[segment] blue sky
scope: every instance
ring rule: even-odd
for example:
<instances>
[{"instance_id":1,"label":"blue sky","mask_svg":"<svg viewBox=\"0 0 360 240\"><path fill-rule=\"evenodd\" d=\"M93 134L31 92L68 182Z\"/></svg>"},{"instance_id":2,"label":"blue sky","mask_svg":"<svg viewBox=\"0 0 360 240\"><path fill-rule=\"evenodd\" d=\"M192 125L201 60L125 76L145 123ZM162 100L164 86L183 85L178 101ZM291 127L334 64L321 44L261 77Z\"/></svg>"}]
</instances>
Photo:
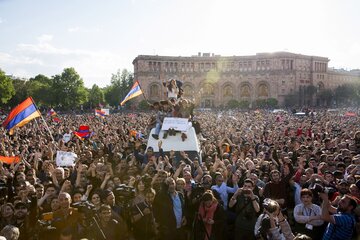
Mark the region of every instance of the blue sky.
<instances>
[{"instance_id":1,"label":"blue sky","mask_svg":"<svg viewBox=\"0 0 360 240\"><path fill-rule=\"evenodd\" d=\"M86 86L90 87L95 83L102 87L110 84L111 74L120 69L126 68L133 71L132 61L138 54L152 54L172 56L188 56L203 52L219 54L223 56L242 55L251 55L261 52L287 51L298 53L330 57L329 67L352 69L360 67L360 1L356 0L245 0L72 0L0 0L0 68L7 73L22 77L32 77L40 73L49 76L61 73L64 68L73 66L84 80Z\"/></svg>"}]
</instances>

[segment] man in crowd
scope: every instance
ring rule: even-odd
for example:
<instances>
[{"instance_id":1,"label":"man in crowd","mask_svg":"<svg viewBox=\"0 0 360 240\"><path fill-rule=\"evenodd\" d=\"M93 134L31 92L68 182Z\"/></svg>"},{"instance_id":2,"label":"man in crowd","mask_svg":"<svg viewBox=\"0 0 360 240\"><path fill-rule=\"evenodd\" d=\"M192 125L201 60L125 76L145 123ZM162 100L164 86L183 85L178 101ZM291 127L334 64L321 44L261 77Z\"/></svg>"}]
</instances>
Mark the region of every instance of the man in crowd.
<instances>
[{"instance_id":1,"label":"man in crowd","mask_svg":"<svg viewBox=\"0 0 360 240\"><path fill-rule=\"evenodd\" d=\"M348 240L352 239L354 232L356 221L354 214L354 211L357 206L356 201L352 198L350 196L346 195L342 197L338 204L337 208L331 206L327 193L320 193L320 197L321 197L323 201L322 210L322 219L329 223L323 237L323 240Z\"/></svg>"}]
</instances>

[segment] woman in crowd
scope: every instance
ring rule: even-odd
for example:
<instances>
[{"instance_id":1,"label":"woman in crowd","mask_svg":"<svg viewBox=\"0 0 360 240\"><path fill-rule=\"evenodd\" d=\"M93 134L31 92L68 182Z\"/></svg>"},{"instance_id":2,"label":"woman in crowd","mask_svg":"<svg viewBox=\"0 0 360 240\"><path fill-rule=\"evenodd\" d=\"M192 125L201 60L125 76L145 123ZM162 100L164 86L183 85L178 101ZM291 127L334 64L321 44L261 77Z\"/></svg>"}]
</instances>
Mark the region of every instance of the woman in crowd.
<instances>
[{"instance_id":1,"label":"woman in crowd","mask_svg":"<svg viewBox=\"0 0 360 240\"><path fill-rule=\"evenodd\" d=\"M2 205L0 209L1 213L0 224L0 230L7 225L11 225L13 224L15 219L14 218L14 207L11 203L7 203L3 205Z\"/></svg>"},{"instance_id":2,"label":"woman in crowd","mask_svg":"<svg viewBox=\"0 0 360 240\"><path fill-rule=\"evenodd\" d=\"M300 194L301 198L301 203L295 206L294 211L294 216L296 223L295 232L302 233L306 234L312 238L313 240L322 239L322 233L325 231L323 226L324 222L321 218L321 207L317 205L312 203L313 194L311 190L307 189L302 189Z\"/></svg>"},{"instance_id":3,"label":"woman in crowd","mask_svg":"<svg viewBox=\"0 0 360 240\"><path fill-rule=\"evenodd\" d=\"M198 232L194 234L198 234L198 239L202 239L206 240L217 239L217 240L226 239L226 230L225 232L226 217L225 212L222 206L218 202L214 196L211 190L207 190L202 196L201 201L198 212Z\"/></svg>"}]
</instances>

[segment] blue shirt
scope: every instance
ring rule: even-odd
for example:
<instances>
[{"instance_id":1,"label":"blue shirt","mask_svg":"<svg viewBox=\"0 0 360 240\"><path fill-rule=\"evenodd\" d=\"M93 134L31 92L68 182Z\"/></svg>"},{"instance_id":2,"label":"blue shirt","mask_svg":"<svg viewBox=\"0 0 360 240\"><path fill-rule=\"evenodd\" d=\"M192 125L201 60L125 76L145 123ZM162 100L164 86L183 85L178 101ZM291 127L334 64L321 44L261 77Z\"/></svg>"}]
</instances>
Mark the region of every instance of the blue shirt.
<instances>
[{"instance_id":1,"label":"blue shirt","mask_svg":"<svg viewBox=\"0 0 360 240\"><path fill-rule=\"evenodd\" d=\"M177 229L178 228L180 228L182 224L182 207L181 200L179 196L180 195L176 193L176 195L171 195L173 203L173 209L176 220Z\"/></svg>"},{"instance_id":2,"label":"blue shirt","mask_svg":"<svg viewBox=\"0 0 360 240\"><path fill-rule=\"evenodd\" d=\"M218 185L214 185L210 188L213 190L214 190L218 192L224 204L224 208L225 210L227 209L228 199L228 193L235 193L237 191L238 187L237 183L234 187L229 187L223 182L220 186L220 188Z\"/></svg>"},{"instance_id":3,"label":"blue shirt","mask_svg":"<svg viewBox=\"0 0 360 240\"><path fill-rule=\"evenodd\" d=\"M325 233L323 237L323 240L350 240L352 237L356 222L355 217L351 214L342 213L338 213L333 215L335 220L335 224L329 223L326 229Z\"/></svg>"}]
</instances>

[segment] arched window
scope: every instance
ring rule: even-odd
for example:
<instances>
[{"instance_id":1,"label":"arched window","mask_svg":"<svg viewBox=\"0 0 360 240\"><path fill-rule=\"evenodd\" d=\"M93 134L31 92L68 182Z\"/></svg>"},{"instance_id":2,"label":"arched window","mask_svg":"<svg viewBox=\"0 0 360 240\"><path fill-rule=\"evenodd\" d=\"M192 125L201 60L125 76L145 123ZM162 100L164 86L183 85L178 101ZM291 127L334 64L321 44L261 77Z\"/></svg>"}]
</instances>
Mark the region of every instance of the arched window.
<instances>
[{"instance_id":1,"label":"arched window","mask_svg":"<svg viewBox=\"0 0 360 240\"><path fill-rule=\"evenodd\" d=\"M250 98L251 96L251 90L249 85L247 84L246 84L242 86L240 92L240 96L246 98Z\"/></svg>"},{"instance_id":2,"label":"arched window","mask_svg":"<svg viewBox=\"0 0 360 240\"><path fill-rule=\"evenodd\" d=\"M150 86L150 97L153 98L160 97L160 87L156 84L154 84Z\"/></svg>"},{"instance_id":3,"label":"arched window","mask_svg":"<svg viewBox=\"0 0 360 240\"><path fill-rule=\"evenodd\" d=\"M226 85L224 88L223 93L223 97L232 97L234 96L233 92L233 88L229 85Z\"/></svg>"},{"instance_id":4,"label":"arched window","mask_svg":"<svg viewBox=\"0 0 360 240\"><path fill-rule=\"evenodd\" d=\"M269 90L268 86L264 83L263 83L259 85L258 90L258 97L269 97Z\"/></svg>"}]
</instances>

